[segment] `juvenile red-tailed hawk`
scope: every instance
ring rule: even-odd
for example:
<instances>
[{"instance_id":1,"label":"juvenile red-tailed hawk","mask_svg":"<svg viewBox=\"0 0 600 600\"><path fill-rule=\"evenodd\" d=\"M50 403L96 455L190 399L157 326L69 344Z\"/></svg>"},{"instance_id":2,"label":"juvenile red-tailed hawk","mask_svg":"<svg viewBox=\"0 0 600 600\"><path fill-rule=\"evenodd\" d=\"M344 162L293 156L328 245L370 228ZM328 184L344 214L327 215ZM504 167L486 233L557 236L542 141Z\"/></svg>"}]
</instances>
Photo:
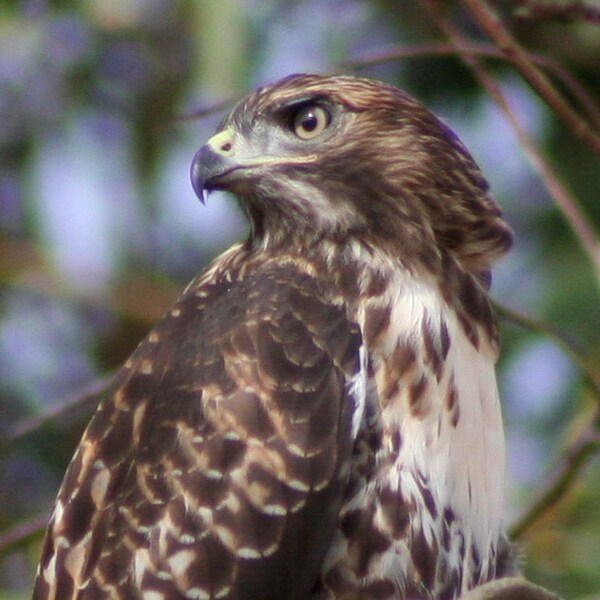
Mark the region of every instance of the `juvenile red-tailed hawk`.
<instances>
[{"instance_id":1,"label":"juvenile red-tailed hawk","mask_svg":"<svg viewBox=\"0 0 600 600\"><path fill-rule=\"evenodd\" d=\"M206 599L370 598L451 599L504 573L506 546L503 530L504 442L494 368L497 351L496 329L487 294L490 266L510 247L511 235L476 164L454 134L418 102L389 85L358 78L296 75L260 89L241 102L194 159L191 176L197 194L216 189L233 191L251 222L250 238L226 252L194 280L120 371L112 396L101 403L76 452L61 487L45 542L33 598Z\"/></svg>"}]
</instances>

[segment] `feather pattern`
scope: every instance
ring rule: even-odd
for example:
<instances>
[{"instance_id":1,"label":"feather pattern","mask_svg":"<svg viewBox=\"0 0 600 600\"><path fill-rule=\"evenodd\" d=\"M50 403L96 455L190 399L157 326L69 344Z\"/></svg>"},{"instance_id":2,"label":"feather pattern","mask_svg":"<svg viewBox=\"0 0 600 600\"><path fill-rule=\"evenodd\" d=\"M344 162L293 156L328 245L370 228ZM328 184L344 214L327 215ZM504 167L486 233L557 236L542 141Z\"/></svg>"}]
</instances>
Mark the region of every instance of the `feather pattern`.
<instances>
[{"instance_id":1,"label":"feather pattern","mask_svg":"<svg viewBox=\"0 0 600 600\"><path fill-rule=\"evenodd\" d=\"M251 223L250 238L225 253L198 276L136 350L118 375L113 392L99 406L66 473L47 532L33 599L144 598L148 600L277 598L449 600L510 571L503 530L504 440L494 368L499 342L487 291L491 266L510 246L511 235L475 162L451 130L415 100L391 86L359 78L295 75L256 91L240 103L194 159L191 181L200 197L214 188L234 192Z\"/></svg>"}]
</instances>

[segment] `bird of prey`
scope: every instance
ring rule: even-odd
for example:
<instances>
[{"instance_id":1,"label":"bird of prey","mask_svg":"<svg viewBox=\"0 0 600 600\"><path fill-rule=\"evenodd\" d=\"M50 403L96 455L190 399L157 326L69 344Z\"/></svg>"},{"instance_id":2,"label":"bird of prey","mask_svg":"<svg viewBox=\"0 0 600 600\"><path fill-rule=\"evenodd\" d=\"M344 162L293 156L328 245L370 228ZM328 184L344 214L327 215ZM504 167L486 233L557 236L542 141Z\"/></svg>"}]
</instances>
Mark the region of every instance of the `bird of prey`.
<instances>
[{"instance_id":1,"label":"bird of prey","mask_svg":"<svg viewBox=\"0 0 600 600\"><path fill-rule=\"evenodd\" d=\"M386 599L452 599L511 570L503 527L504 438L494 367L498 349L497 331L488 296L491 265L508 250L512 237L477 165L454 133L415 99L385 83L347 76L294 75L259 89L240 102L195 156L191 172L193 187L203 201L208 190L233 192L250 221L249 238L222 254L192 282L118 373L112 393L99 406L78 447L62 483L47 532L34 591L34 599Z\"/></svg>"}]
</instances>

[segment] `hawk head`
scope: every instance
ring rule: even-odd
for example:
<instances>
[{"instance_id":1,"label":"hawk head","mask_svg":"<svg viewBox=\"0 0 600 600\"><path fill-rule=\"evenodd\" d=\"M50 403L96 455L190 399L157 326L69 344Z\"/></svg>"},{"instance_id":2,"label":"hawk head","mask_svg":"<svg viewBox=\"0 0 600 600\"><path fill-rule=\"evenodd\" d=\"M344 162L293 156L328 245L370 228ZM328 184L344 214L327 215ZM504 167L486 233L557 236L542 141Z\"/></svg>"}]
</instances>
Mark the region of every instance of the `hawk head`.
<instances>
[{"instance_id":1,"label":"hawk head","mask_svg":"<svg viewBox=\"0 0 600 600\"><path fill-rule=\"evenodd\" d=\"M251 222L251 244L275 247L297 243L304 246L326 238L344 242L353 237L384 247L410 262L420 259L429 265L447 251L475 275L484 277L493 262L510 247L511 235L488 191L487 184L475 162L454 133L421 104L398 89L380 82L347 76L301 75L290 76L260 89L241 101L225 119L216 134L196 153L190 174L196 192L202 200L205 190L227 190L237 195Z\"/></svg>"}]
</instances>

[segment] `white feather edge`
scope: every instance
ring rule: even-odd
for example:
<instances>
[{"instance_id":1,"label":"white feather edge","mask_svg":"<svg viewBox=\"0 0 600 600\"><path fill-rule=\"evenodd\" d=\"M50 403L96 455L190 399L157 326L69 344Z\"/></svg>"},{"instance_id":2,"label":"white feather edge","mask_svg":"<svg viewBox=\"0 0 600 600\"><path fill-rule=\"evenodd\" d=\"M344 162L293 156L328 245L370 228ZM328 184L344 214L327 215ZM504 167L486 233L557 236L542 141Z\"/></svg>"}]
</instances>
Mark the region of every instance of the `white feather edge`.
<instances>
[{"instance_id":1,"label":"white feather edge","mask_svg":"<svg viewBox=\"0 0 600 600\"><path fill-rule=\"evenodd\" d=\"M347 392L349 397L353 403L352 416L352 426L351 431L352 439L356 440L359 431L362 425L365 411L367 395L367 353L364 343L359 347L359 369L350 379L347 385Z\"/></svg>"}]
</instances>

